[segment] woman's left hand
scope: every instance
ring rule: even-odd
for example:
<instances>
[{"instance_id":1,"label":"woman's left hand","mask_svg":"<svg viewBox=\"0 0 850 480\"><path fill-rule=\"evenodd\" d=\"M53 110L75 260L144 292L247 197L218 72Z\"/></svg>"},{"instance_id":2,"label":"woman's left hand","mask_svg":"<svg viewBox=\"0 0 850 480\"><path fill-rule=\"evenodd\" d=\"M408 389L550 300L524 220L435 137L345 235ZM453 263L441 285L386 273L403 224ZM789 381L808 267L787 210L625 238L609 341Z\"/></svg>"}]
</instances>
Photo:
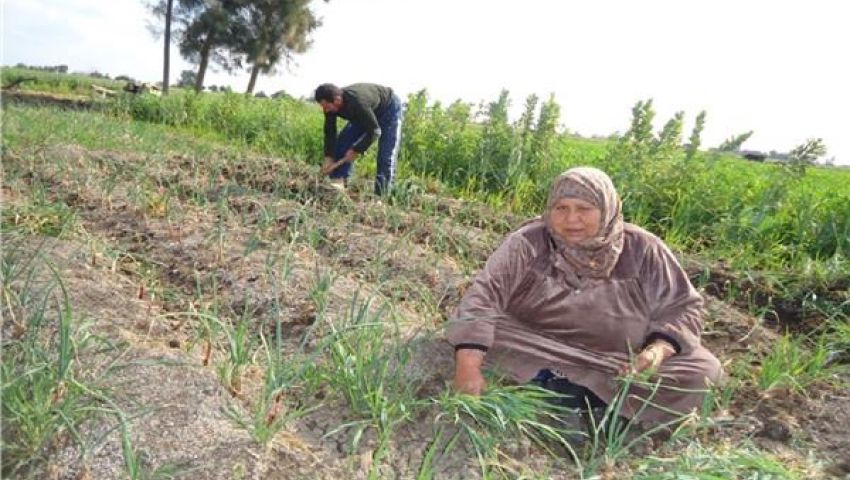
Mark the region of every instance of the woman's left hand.
<instances>
[{"instance_id":1,"label":"woman's left hand","mask_svg":"<svg viewBox=\"0 0 850 480\"><path fill-rule=\"evenodd\" d=\"M624 364L621 368L621 374L625 375L630 373L635 374L640 373L646 370L656 370L666 359L675 354L675 348L667 342L661 340L657 340L648 346L636 356L631 364Z\"/></svg>"}]
</instances>

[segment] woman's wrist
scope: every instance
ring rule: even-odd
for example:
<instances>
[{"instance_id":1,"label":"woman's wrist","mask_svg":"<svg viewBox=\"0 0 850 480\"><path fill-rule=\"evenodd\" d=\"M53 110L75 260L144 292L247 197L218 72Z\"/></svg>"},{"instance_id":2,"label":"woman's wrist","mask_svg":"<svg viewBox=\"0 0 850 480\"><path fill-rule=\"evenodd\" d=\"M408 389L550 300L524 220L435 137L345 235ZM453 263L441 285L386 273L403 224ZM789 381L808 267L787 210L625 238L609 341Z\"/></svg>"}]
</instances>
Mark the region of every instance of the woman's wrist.
<instances>
[{"instance_id":1,"label":"woman's wrist","mask_svg":"<svg viewBox=\"0 0 850 480\"><path fill-rule=\"evenodd\" d=\"M461 363L461 362L469 364L476 364L480 365L483 361L485 355L485 351L479 349L471 348L461 348L455 351L455 356L456 362Z\"/></svg>"},{"instance_id":2,"label":"woman's wrist","mask_svg":"<svg viewBox=\"0 0 850 480\"><path fill-rule=\"evenodd\" d=\"M483 363L485 352L479 349L463 348L455 351L456 371L460 372L473 371L479 371Z\"/></svg>"}]
</instances>

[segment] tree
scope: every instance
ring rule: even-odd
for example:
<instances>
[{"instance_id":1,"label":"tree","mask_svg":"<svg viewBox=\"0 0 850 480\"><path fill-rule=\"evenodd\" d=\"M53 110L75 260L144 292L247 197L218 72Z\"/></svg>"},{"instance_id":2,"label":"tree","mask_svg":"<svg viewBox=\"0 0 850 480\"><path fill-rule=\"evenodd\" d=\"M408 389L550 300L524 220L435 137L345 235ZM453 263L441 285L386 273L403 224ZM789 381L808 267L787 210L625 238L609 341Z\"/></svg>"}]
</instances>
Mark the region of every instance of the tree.
<instances>
[{"instance_id":1,"label":"tree","mask_svg":"<svg viewBox=\"0 0 850 480\"><path fill-rule=\"evenodd\" d=\"M788 162L788 166L793 173L799 175L804 175L807 167L815 163L818 158L825 155L827 151L822 139L820 138L811 138L804 143L796 147L789 153Z\"/></svg>"},{"instance_id":2,"label":"tree","mask_svg":"<svg viewBox=\"0 0 850 480\"><path fill-rule=\"evenodd\" d=\"M193 10L190 6L188 1L181 0L177 0L177 7L175 10L174 0L155 0L146 5L149 10L156 18L161 19L164 23L164 28L160 29L158 25L154 24L148 24L148 28L152 35L156 37L162 36L164 38L163 57L163 71L162 90L163 94L167 94L170 80L170 54L171 40L173 36L182 36L188 24L191 20Z\"/></svg>"},{"instance_id":3,"label":"tree","mask_svg":"<svg viewBox=\"0 0 850 480\"><path fill-rule=\"evenodd\" d=\"M173 0L166 0L165 22L164 41L163 73L162 92L164 95L168 93L169 86L170 64L170 53L171 31L171 27L173 7Z\"/></svg>"},{"instance_id":4,"label":"tree","mask_svg":"<svg viewBox=\"0 0 850 480\"><path fill-rule=\"evenodd\" d=\"M202 0L178 0L193 4L191 11L196 14L187 27L180 45L181 55L191 62L198 65L198 70L196 76L195 91L199 93L202 89L206 71L211 61L222 67L225 71L230 72L242 68L241 57L235 53L236 45L245 34L246 26L240 19L240 10L244 7L248 0L217 0L213 3Z\"/></svg>"},{"instance_id":5,"label":"tree","mask_svg":"<svg viewBox=\"0 0 850 480\"><path fill-rule=\"evenodd\" d=\"M179 37L179 48L181 55L191 63L198 65L196 76L195 91L201 91L206 71L211 61L219 65L226 71L230 72L241 68L241 56L234 54L236 42L246 34L242 11L251 0L176 0L171 11L171 33ZM156 17L165 19L168 9L168 0L155 0L154 4L149 4L149 8ZM157 35L161 34L156 26L150 26L151 31Z\"/></svg>"},{"instance_id":6,"label":"tree","mask_svg":"<svg viewBox=\"0 0 850 480\"><path fill-rule=\"evenodd\" d=\"M267 74L274 72L276 66L282 61L290 62L292 54L305 53L312 43L309 37L311 32L320 26L320 22L309 7L311 0L250 0L246 7L245 22L245 34L239 49L245 56L246 62L252 65L250 79L245 94L252 94L259 73Z\"/></svg>"},{"instance_id":7,"label":"tree","mask_svg":"<svg viewBox=\"0 0 850 480\"><path fill-rule=\"evenodd\" d=\"M745 132L736 136L733 136L723 142L718 148L718 150L726 152L734 152L739 150L745 141L749 139L753 134L753 130Z\"/></svg>"},{"instance_id":8,"label":"tree","mask_svg":"<svg viewBox=\"0 0 850 480\"><path fill-rule=\"evenodd\" d=\"M148 6L155 16L165 20L164 72L168 72L170 39L172 35L179 37L179 49L182 56L198 67L195 77L195 91L202 91L206 71L212 62L229 73L242 68L244 61L252 65L251 78L247 94L252 92L259 73L270 73L283 60L289 61L294 53L304 53L311 44L309 34L321 24L309 7L310 0L153 0ZM150 26L151 30L158 36L160 32L156 26Z\"/></svg>"},{"instance_id":9,"label":"tree","mask_svg":"<svg viewBox=\"0 0 850 480\"><path fill-rule=\"evenodd\" d=\"M186 88L190 88L196 86L196 73L192 70L182 70L177 85L179 87Z\"/></svg>"}]
</instances>

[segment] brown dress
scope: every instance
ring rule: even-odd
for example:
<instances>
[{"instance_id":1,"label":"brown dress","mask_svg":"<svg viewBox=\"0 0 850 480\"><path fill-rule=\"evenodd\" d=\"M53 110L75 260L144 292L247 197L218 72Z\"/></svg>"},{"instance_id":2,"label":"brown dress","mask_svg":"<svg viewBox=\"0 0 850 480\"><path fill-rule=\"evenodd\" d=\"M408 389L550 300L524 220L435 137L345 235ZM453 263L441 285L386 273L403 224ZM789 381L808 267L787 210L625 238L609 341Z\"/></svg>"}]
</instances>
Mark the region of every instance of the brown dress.
<instances>
[{"instance_id":1,"label":"brown dress","mask_svg":"<svg viewBox=\"0 0 850 480\"><path fill-rule=\"evenodd\" d=\"M700 344L702 299L689 280L672 253L660 239L637 226L625 224L622 253L608 278L579 278L566 261L541 220L536 220L513 232L491 256L464 296L446 332L452 345L479 345L487 348L486 363L521 382L528 382L542 368L556 368L575 383L586 387L609 404L618 392L618 372L622 364L628 361L630 352L637 354L648 340L659 336L677 345L679 352L662 363L654 380L661 379L661 385L652 396L646 387L633 386L621 414L648 423L667 422L702 405L707 382L718 382L721 376L720 362Z\"/></svg>"}]
</instances>

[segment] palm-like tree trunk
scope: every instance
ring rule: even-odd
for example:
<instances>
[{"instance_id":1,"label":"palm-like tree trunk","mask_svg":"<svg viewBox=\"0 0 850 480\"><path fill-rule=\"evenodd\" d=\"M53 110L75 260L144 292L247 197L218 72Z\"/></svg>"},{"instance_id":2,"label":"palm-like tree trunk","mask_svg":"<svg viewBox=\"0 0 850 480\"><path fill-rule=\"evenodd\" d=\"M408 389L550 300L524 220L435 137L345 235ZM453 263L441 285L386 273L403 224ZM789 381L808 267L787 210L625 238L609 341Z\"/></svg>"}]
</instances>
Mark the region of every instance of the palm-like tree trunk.
<instances>
[{"instance_id":1,"label":"palm-like tree trunk","mask_svg":"<svg viewBox=\"0 0 850 480\"><path fill-rule=\"evenodd\" d=\"M252 94L255 87L256 83L261 67L259 63L255 63L252 67L251 74L248 86L245 93L248 95Z\"/></svg>"},{"instance_id":2,"label":"palm-like tree trunk","mask_svg":"<svg viewBox=\"0 0 850 480\"><path fill-rule=\"evenodd\" d=\"M213 42L213 35L208 35L203 44L200 54L200 62L197 76L196 77L195 91L200 92L203 88L205 72L208 66L210 54Z\"/></svg>"},{"instance_id":3,"label":"palm-like tree trunk","mask_svg":"<svg viewBox=\"0 0 850 480\"><path fill-rule=\"evenodd\" d=\"M170 51L171 27L173 0L167 0L165 19L164 46L163 75L162 90L163 94L167 94L169 87L170 65Z\"/></svg>"}]
</instances>

